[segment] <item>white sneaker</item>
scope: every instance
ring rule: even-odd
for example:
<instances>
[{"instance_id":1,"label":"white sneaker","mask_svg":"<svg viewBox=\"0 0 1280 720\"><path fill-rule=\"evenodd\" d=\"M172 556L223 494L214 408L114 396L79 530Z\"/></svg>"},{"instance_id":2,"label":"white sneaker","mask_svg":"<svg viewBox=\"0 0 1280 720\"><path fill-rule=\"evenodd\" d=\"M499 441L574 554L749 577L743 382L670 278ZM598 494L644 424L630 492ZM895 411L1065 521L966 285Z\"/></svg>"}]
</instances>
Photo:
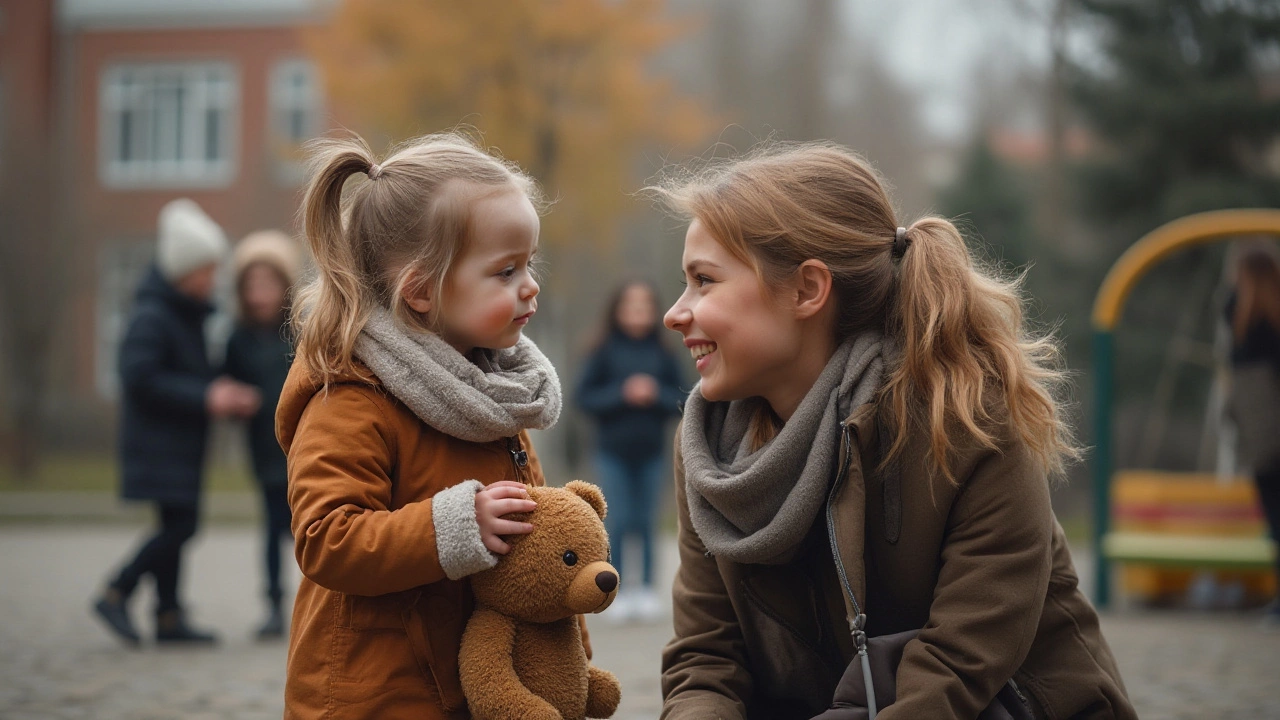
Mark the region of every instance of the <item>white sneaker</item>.
<instances>
[{"instance_id":1,"label":"white sneaker","mask_svg":"<svg viewBox=\"0 0 1280 720\"><path fill-rule=\"evenodd\" d=\"M615 625L624 625L636 617L636 594L634 590L624 588L619 591L612 604L602 613L603 619Z\"/></svg>"},{"instance_id":2,"label":"white sneaker","mask_svg":"<svg viewBox=\"0 0 1280 720\"><path fill-rule=\"evenodd\" d=\"M645 586L636 591L633 602L633 612L637 620L644 623L652 623L662 619L664 612L663 602L658 593L651 586Z\"/></svg>"}]
</instances>

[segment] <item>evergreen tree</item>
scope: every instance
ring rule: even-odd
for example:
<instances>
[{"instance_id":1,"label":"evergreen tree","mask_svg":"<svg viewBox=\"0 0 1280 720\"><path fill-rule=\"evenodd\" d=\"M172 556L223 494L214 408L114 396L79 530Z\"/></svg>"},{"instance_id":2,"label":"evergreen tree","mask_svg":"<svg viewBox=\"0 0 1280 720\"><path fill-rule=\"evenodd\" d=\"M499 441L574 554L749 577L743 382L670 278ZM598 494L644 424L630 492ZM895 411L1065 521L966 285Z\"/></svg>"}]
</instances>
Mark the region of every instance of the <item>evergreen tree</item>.
<instances>
[{"instance_id":1,"label":"evergreen tree","mask_svg":"<svg viewBox=\"0 0 1280 720\"><path fill-rule=\"evenodd\" d=\"M1101 159L1082 168L1081 198L1096 219L1139 234L1161 223L1192 212L1232 207L1273 206L1280 203L1275 151L1280 128L1280 4L1276 0L1075 0L1085 19L1103 29L1103 64L1092 69L1075 66L1070 85L1077 109L1085 116L1104 146Z\"/></svg>"},{"instance_id":2,"label":"evergreen tree","mask_svg":"<svg viewBox=\"0 0 1280 720\"><path fill-rule=\"evenodd\" d=\"M968 149L955 182L939 195L939 210L945 216L955 218L960 226L993 252L1003 264L1021 267L1036 258L1036 245L1031 222L1031 200L1024 188L1024 181L995 155L983 133Z\"/></svg>"}]
</instances>

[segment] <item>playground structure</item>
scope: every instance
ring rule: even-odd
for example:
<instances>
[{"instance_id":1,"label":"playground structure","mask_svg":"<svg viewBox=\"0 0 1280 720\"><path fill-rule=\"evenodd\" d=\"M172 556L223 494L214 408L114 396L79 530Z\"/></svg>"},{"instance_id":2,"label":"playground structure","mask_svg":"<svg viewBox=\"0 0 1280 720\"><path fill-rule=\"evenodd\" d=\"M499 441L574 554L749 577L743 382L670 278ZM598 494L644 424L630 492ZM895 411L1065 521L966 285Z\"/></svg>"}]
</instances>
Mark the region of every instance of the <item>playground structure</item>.
<instances>
[{"instance_id":1,"label":"playground structure","mask_svg":"<svg viewBox=\"0 0 1280 720\"><path fill-rule=\"evenodd\" d=\"M1123 313L1125 300L1139 279L1158 263L1180 250L1246 235L1280 236L1280 210L1255 209L1214 211L1188 216L1159 227L1139 240L1118 259L1105 278L1096 297L1092 317L1094 335L1095 443L1093 502L1094 509L1093 540L1098 553L1095 568L1095 601L1100 608L1110 604L1112 562L1126 564L1127 582L1155 593L1167 588L1170 568L1178 581L1189 576L1192 570L1218 570L1236 573L1242 586L1258 592L1274 592L1275 543L1267 538L1260 521L1250 480L1203 473L1161 473L1140 470L1112 471L1113 335ZM1117 511L1116 528L1112 529L1113 510Z\"/></svg>"}]
</instances>

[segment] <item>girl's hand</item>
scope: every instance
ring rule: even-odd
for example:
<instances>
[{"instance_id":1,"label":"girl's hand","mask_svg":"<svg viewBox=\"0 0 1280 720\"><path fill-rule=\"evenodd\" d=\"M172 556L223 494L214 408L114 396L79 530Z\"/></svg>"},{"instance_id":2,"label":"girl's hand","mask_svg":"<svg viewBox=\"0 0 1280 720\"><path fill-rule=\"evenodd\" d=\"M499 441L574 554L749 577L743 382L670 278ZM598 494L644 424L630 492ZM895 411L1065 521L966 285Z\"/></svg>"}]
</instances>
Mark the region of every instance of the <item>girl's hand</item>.
<instances>
[{"instance_id":1,"label":"girl's hand","mask_svg":"<svg viewBox=\"0 0 1280 720\"><path fill-rule=\"evenodd\" d=\"M512 513L530 512L535 509L536 503L529 499L527 487L522 483L510 481L500 481L489 485L476 494L475 503L476 515L480 530L482 541L486 548L497 554L506 554L511 547L498 536L505 535L529 534L533 529L533 524L503 519L502 516Z\"/></svg>"}]
</instances>

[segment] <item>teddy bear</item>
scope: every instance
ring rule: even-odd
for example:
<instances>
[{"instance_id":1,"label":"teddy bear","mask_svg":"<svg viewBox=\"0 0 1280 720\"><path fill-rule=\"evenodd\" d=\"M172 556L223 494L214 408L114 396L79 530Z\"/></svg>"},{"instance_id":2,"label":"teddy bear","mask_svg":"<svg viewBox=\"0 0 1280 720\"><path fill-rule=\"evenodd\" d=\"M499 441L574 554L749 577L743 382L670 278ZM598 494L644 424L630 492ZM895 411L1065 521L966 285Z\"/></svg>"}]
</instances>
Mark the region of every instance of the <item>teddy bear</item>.
<instances>
[{"instance_id":1,"label":"teddy bear","mask_svg":"<svg viewBox=\"0 0 1280 720\"><path fill-rule=\"evenodd\" d=\"M602 520L606 513L605 497L597 486L575 479L562 488L534 487L528 493L538 506L531 513L513 514L508 518L533 523L532 533L506 538L511 550L494 567L471 576L476 607L463 633L459 657L460 680L473 720L577 720L612 717L622 696L616 676L589 663L583 644L577 615L604 611L615 598L620 578L609 562L609 542Z\"/></svg>"}]
</instances>

